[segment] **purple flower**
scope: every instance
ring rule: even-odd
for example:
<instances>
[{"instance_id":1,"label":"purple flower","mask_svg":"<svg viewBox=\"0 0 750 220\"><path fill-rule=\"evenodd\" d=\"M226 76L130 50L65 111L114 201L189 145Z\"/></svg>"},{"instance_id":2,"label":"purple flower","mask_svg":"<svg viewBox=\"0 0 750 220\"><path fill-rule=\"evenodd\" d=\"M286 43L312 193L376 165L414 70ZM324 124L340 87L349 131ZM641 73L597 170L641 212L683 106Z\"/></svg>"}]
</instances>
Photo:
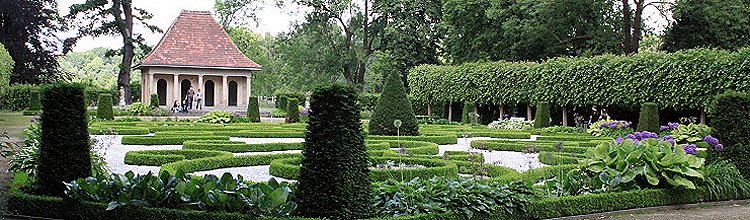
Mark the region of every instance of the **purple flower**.
<instances>
[{"instance_id":1,"label":"purple flower","mask_svg":"<svg viewBox=\"0 0 750 220\"><path fill-rule=\"evenodd\" d=\"M660 139L657 140L662 141L667 141L674 145L675 143L676 145L676 142L673 136L669 135L666 135L664 136Z\"/></svg>"},{"instance_id":2,"label":"purple flower","mask_svg":"<svg viewBox=\"0 0 750 220\"><path fill-rule=\"evenodd\" d=\"M304 115L307 115L311 112L307 109L304 109L299 112Z\"/></svg>"},{"instance_id":3,"label":"purple flower","mask_svg":"<svg viewBox=\"0 0 750 220\"><path fill-rule=\"evenodd\" d=\"M617 144L621 144L624 140L624 138L620 137L616 138L615 140Z\"/></svg>"},{"instance_id":4,"label":"purple flower","mask_svg":"<svg viewBox=\"0 0 750 220\"><path fill-rule=\"evenodd\" d=\"M676 129L678 128L680 124L676 122L671 122L666 125L671 129Z\"/></svg>"},{"instance_id":5,"label":"purple flower","mask_svg":"<svg viewBox=\"0 0 750 220\"><path fill-rule=\"evenodd\" d=\"M35 123L37 121L36 118L34 118L30 119L31 124L32 123Z\"/></svg>"},{"instance_id":6,"label":"purple flower","mask_svg":"<svg viewBox=\"0 0 750 220\"><path fill-rule=\"evenodd\" d=\"M722 151L724 148L725 147L721 144L718 144L714 146L714 149L718 151Z\"/></svg>"},{"instance_id":7,"label":"purple flower","mask_svg":"<svg viewBox=\"0 0 750 220\"><path fill-rule=\"evenodd\" d=\"M704 137L704 141L712 146L715 146L719 144L719 140L715 138L710 135Z\"/></svg>"},{"instance_id":8,"label":"purple flower","mask_svg":"<svg viewBox=\"0 0 750 220\"><path fill-rule=\"evenodd\" d=\"M684 146L684 149L685 153L693 155L695 155L697 154L696 150L697 146L693 144L688 144Z\"/></svg>"},{"instance_id":9,"label":"purple flower","mask_svg":"<svg viewBox=\"0 0 750 220\"><path fill-rule=\"evenodd\" d=\"M660 126L659 130L660 128L660 132L661 131L669 129L671 129L667 126Z\"/></svg>"}]
</instances>

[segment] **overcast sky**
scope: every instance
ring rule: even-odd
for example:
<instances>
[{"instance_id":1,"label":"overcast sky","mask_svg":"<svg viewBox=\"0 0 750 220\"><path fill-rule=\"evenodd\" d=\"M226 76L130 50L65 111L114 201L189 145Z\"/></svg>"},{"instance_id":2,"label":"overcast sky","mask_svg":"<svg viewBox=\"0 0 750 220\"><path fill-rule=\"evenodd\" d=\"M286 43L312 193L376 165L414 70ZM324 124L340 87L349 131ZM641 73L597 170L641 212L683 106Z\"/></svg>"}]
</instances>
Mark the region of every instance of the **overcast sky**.
<instances>
[{"instance_id":1,"label":"overcast sky","mask_svg":"<svg viewBox=\"0 0 750 220\"><path fill-rule=\"evenodd\" d=\"M145 9L155 15L149 22L166 31L182 10L192 10L213 11L213 7L215 0L133 0L133 6ZM261 8L257 13L259 20L258 26L251 25L249 28L254 32L275 34L288 31L292 22L302 20L304 15L304 9L297 7L287 7L282 9L275 6L275 0L263 0ZM74 53L87 50L98 47L117 48L121 47L121 40L116 37L100 37L95 39L88 37L80 40L74 49ZM667 23L666 19L657 12L652 6L645 10L646 24L651 27L657 32L662 32ZM156 45L162 36L160 33L153 33L149 31L141 26L136 25L135 33L142 33L148 45ZM85 0L58 0L60 13L67 16L70 5L85 2ZM75 33L65 33L60 36L62 39L73 36Z\"/></svg>"},{"instance_id":2,"label":"overcast sky","mask_svg":"<svg viewBox=\"0 0 750 220\"><path fill-rule=\"evenodd\" d=\"M164 31L166 31L182 10L190 10L213 11L214 0L133 0L133 6L145 9L155 16L150 20L150 24L156 25ZM276 7L273 0L266 0L263 4L262 8L257 13L259 18L259 22L258 26L252 25L249 27L255 32L276 34L276 33L288 31L290 26L291 22L302 19L303 13L299 13L300 8L289 8L281 9ZM87 50L98 47L116 48L121 47L121 42L120 38L114 37L101 37L94 39L89 37L80 40L74 49L74 53ZM157 33L152 33L141 26L136 25L135 33L141 33L144 37L149 45L153 45L157 44L163 34ZM86 0L58 0L60 13L67 16L69 9L69 5L82 3ZM63 38L68 37L73 35L73 33L67 33L60 36Z\"/></svg>"}]
</instances>

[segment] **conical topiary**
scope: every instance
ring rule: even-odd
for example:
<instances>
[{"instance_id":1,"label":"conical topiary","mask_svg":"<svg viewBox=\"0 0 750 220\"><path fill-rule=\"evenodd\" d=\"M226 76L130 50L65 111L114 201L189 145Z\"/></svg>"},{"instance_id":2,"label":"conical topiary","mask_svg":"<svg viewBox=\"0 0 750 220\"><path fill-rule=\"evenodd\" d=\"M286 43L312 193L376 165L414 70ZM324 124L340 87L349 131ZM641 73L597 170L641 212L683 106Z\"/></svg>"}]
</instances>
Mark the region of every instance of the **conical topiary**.
<instances>
[{"instance_id":1,"label":"conical topiary","mask_svg":"<svg viewBox=\"0 0 750 220\"><path fill-rule=\"evenodd\" d=\"M287 109L288 96L279 96L277 99L276 104L276 108L281 109Z\"/></svg>"},{"instance_id":2,"label":"conical topiary","mask_svg":"<svg viewBox=\"0 0 750 220\"><path fill-rule=\"evenodd\" d=\"M638 124L637 130L642 131L659 132L659 120L658 105L655 103L644 103L641 108Z\"/></svg>"},{"instance_id":3,"label":"conical topiary","mask_svg":"<svg viewBox=\"0 0 750 220\"><path fill-rule=\"evenodd\" d=\"M534 128L542 128L549 127L551 126L551 122L550 107L549 102L538 102L536 108L534 123Z\"/></svg>"},{"instance_id":4,"label":"conical topiary","mask_svg":"<svg viewBox=\"0 0 750 220\"><path fill-rule=\"evenodd\" d=\"M406 94L403 83L400 79L397 74L391 74L384 79L384 87L381 94L369 125L369 134L374 135L397 135L412 136L419 135L418 124L411 103ZM400 120L402 124L398 131L394 124L394 120Z\"/></svg>"},{"instance_id":5,"label":"conical topiary","mask_svg":"<svg viewBox=\"0 0 750 220\"><path fill-rule=\"evenodd\" d=\"M297 194L298 204L297 213L305 217L336 219L361 219L369 217L372 209L373 192L369 172L369 161L360 120L360 107L357 102L357 90L349 85L338 83L324 85L315 89L312 93L309 120L302 155L300 174L298 179L299 183Z\"/></svg>"},{"instance_id":6,"label":"conical topiary","mask_svg":"<svg viewBox=\"0 0 750 220\"><path fill-rule=\"evenodd\" d=\"M92 167L90 157L89 137L87 128L86 111L84 104L84 87L79 84L55 84L42 88L42 100L43 106L41 118L41 127L42 131L41 142L38 152L38 161L37 176L40 193L55 196L63 196L65 187L64 182L69 182L81 178L91 176Z\"/></svg>"},{"instance_id":7,"label":"conical topiary","mask_svg":"<svg viewBox=\"0 0 750 220\"><path fill-rule=\"evenodd\" d=\"M150 106L155 109L158 108L159 108L159 97L157 93L154 93L150 95Z\"/></svg>"},{"instance_id":8,"label":"conical topiary","mask_svg":"<svg viewBox=\"0 0 750 220\"><path fill-rule=\"evenodd\" d=\"M102 119L108 120L112 120L114 119L113 115L112 102L112 95L109 93L101 93L99 96L98 100L97 111L97 118Z\"/></svg>"},{"instance_id":9,"label":"conical topiary","mask_svg":"<svg viewBox=\"0 0 750 220\"><path fill-rule=\"evenodd\" d=\"M256 96L251 96L249 98L247 110L247 116L250 122L260 122L260 117L259 108L258 97Z\"/></svg>"},{"instance_id":10,"label":"conical topiary","mask_svg":"<svg viewBox=\"0 0 750 220\"><path fill-rule=\"evenodd\" d=\"M287 115L286 119L286 123L294 123L299 122L299 109L298 104L297 106L298 100L295 98L289 98L287 102L287 106L286 111Z\"/></svg>"}]
</instances>

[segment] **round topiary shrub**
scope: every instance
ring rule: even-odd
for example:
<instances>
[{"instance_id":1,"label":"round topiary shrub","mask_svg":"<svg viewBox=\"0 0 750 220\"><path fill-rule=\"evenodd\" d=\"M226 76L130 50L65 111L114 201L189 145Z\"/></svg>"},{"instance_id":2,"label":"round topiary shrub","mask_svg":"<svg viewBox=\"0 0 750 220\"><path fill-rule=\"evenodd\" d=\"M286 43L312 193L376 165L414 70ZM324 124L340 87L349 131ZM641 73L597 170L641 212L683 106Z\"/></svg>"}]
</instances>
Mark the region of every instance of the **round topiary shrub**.
<instances>
[{"instance_id":1,"label":"round topiary shrub","mask_svg":"<svg viewBox=\"0 0 750 220\"><path fill-rule=\"evenodd\" d=\"M642 103L638 124L637 131L642 131L659 132L659 120L658 105L655 103Z\"/></svg>"},{"instance_id":2,"label":"round topiary shrub","mask_svg":"<svg viewBox=\"0 0 750 220\"><path fill-rule=\"evenodd\" d=\"M155 109L158 108L159 108L159 97L157 93L154 93L150 95L150 106Z\"/></svg>"},{"instance_id":3,"label":"round topiary shrub","mask_svg":"<svg viewBox=\"0 0 750 220\"><path fill-rule=\"evenodd\" d=\"M260 117L259 106L258 97L256 96L250 96L249 99L247 109L247 116L250 122L260 122Z\"/></svg>"},{"instance_id":4,"label":"round topiary shrub","mask_svg":"<svg viewBox=\"0 0 750 220\"><path fill-rule=\"evenodd\" d=\"M299 109L298 104L297 106L298 100L295 98L289 98L287 102L287 106L286 111L287 112L286 121L288 123L294 123L299 122Z\"/></svg>"},{"instance_id":5,"label":"round topiary shrub","mask_svg":"<svg viewBox=\"0 0 750 220\"><path fill-rule=\"evenodd\" d=\"M471 124L472 122L471 116L470 113L475 111L475 104L472 102L465 102L463 106L462 117L462 121L460 121L464 124Z\"/></svg>"},{"instance_id":6,"label":"round topiary shrub","mask_svg":"<svg viewBox=\"0 0 750 220\"><path fill-rule=\"evenodd\" d=\"M357 90L349 85L338 83L324 85L314 89L311 99L310 115L306 133L297 194L299 205L297 212L306 217L326 217L332 219L357 219L369 217L372 212L371 206L373 197L369 175L369 167L360 115L361 110L357 103Z\"/></svg>"},{"instance_id":7,"label":"round topiary shrub","mask_svg":"<svg viewBox=\"0 0 750 220\"><path fill-rule=\"evenodd\" d=\"M84 87L79 84L54 84L43 88L41 123L42 132L38 160L38 182L40 193L55 196L62 196L65 188L63 182L69 182L79 178L84 178L90 176L92 167L91 163L87 120L85 115L86 109L84 105Z\"/></svg>"},{"instance_id":8,"label":"round topiary shrub","mask_svg":"<svg viewBox=\"0 0 750 220\"><path fill-rule=\"evenodd\" d=\"M538 103L537 103L534 121L534 128L541 128L550 127L551 125L550 105L549 102L540 102Z\"/></svg>"},{"instance_id":9,"label":"round topiary shrub","mask_svg":"<svg viewBox=\"0 0 750 220\"><path fill-rule=\"evenodd\" d=\"M40 110L41 108L41 100L40 93L39 91L34 89L35 90L30 90L29 103L29 110Z\"/></svg>"},{"instance_id":10,"label":"round topiary shrub","mask_svg":"<svg viewBox=\"0 0 750 220\"><path fill-rule=\"evenodd\" d=\"M406 136L415 136L419 135L418 125L412 105L406 94L403 83L397 74L390 74L384 81L384 87L381 94L369 125L369 133L372 135L385 135L394 136L398 134ZM398 130L394 124L395 119L402 122L401 126Z\"/></svg>"},{"instance_id":11,"label":"round topiary shrub","mask_svg":"<svg viewBox=\"0 0 750 220\"><path fill-rule=\"evenodd\" d=\"M101 93L99 96L98 100L97 113L97 118L108 120L113 120L114 118L113 114L112 101L112 95L109 93Z\"/></svg>"}]
</instances>

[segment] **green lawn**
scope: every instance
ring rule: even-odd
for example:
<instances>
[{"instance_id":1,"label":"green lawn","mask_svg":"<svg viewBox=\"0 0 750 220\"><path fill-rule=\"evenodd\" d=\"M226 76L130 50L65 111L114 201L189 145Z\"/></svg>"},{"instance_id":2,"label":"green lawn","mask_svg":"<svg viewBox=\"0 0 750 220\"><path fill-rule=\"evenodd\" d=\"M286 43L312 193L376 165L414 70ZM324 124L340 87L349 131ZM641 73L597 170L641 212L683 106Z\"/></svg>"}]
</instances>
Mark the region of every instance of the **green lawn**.
<instances>
[{"instance_id":1,"label":"green lawn","mask_svg":"<svg viewBox=\"0 0 750 220\"><path fill-rule=\"evenodd\" d=\"M0 133L6 132L11 139L20 140L22 137L22 132L31 124L30 120L34 118L33 116L24 116L17 112L13 113L4 112L0 114Z\"/></svg>"}]
</instances>

